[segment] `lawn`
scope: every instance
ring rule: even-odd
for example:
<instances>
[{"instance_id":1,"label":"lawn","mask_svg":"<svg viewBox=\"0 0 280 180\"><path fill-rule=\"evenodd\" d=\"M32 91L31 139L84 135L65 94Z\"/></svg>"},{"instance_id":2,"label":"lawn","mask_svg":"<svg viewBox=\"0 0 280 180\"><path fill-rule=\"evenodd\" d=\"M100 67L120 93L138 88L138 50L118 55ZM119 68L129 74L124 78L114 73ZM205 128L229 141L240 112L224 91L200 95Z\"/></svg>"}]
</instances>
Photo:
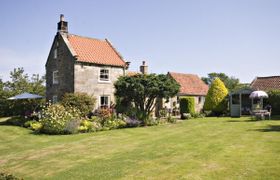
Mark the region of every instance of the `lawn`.
<instances>
[{"instance_id":1,"label":"lawn","mask_svg":"<svg viewBox=\"0 0 280 180\"><path fill-rule=\"evenodd\" d=\"M280 120L253 121L249 117L241 118L209 118L188 120L174 124L163 125L151 127L133 128L116 130L85 134L56 136L40 135L34 135L30 130L14 126L0 125L0 171L5 171L26 179L216 179L280 179Z\"/></svg>"}]
</instances>

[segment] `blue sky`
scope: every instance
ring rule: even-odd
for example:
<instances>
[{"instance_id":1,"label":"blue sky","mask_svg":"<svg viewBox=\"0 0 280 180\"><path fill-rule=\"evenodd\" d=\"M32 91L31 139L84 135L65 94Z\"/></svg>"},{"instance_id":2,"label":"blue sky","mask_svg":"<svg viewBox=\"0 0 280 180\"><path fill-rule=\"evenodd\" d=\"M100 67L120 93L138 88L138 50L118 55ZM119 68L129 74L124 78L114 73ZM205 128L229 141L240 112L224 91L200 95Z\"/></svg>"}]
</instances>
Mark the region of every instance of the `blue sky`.
<instances>
[{"instance_id":1,"label":"blue sky","mask_svg":"<svg viewBox=\"0 0 280 180\"><path fill-rule=\"evenodd\" d=\"M257 76L280 75L280 0L274 0L143 0L139 1L133 0L81 0L77 1L57 0L40 1L36 0L0 0L0 58L1 62L0 71L0 78L7 80L12 69L16 67L23 67L28 74L38 73L42 75L45 71L45 63L55 34L60 14L64 14L65 18L69 25L69 33L102 39L108 38L127 61L131 62L131 70L136 70L144 59L149 66L149 72L158 73L174 72L191 73L206 77L209 72L222 72L238 78L243 82L250 82Z\"/></svg>"}]
</instances>

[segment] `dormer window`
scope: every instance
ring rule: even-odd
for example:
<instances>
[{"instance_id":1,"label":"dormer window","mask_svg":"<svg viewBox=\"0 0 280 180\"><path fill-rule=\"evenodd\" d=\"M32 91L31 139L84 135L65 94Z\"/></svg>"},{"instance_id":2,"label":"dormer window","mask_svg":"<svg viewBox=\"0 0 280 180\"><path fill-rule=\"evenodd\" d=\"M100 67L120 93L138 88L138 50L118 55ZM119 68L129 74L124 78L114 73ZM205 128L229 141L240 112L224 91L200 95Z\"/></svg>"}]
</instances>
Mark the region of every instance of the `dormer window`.
<instances>
[{"instance_id":1,"label":"dormer window","mask_svg":"<svg viewBox=\"0 0 280 180\"><path fill-rule=\"evenodd\" d=\"M57 48L54 49L54 55L53 53L54 59L57 59Z\"/></svg>"},{"instance_id":2,"label":"dormer window","mask_svg":"<svg viewBox=\"0 0 280 180\"><path fill-rule=\"evenodd\" d=\"M102 68L101 70L100 68L99 80L101 81L108 82L110 80L109 77L109 69Z\"/></svg>"},{"instance_id":3,"label":"dormer window","mask_svg":"<svg viewBox=\"0 0 280 180\"><path fill-rule=\"evenodd\" d=\"M58 71L54 71L53 74L53 84L58 84L59 83L58 76Z\"/></svg>"}]
</instances>

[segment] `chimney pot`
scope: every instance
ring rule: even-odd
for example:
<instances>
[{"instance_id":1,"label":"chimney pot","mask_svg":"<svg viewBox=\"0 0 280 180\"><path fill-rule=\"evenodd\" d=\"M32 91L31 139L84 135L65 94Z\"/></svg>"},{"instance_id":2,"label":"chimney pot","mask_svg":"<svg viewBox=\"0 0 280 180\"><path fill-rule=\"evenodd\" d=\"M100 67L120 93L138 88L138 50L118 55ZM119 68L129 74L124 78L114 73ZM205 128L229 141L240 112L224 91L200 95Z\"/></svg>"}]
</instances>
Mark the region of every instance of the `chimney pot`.
<instances>
[{"instance_id":1,"label":"chimney pot","mask_svg":"<svg viewBox=\"0 0 280 180\"><path fill-rule=\"evenodd\" d=\"M62 14L60 14L60 21L64 21L64 15Z\"/></svg>"}]
</instances>

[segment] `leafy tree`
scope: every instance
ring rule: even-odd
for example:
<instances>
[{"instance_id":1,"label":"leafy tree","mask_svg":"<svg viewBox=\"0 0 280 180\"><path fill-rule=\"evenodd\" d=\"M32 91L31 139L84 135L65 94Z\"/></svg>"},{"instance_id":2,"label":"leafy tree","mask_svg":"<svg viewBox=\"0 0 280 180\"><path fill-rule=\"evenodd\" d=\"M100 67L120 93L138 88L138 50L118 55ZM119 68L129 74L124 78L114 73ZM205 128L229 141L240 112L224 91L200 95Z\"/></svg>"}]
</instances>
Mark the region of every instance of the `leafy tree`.
<instances>
[{"instance_id":1,"label":"leafy tree","mask_svg":"<svg viewBox=\"0 0 280 180\"><path fill-rule=\"evenodd\" d=\"M138 119L143 121L146 125L152 111L154 110L155 106L155 100L158 98L165 98L167 99L176 95L179 91L180 85L173 79L166 75L160 74L161 75L152 74L146 75L138 74L134 76L124 76L120 77L116 83L114 84L116 89L115 94L119 100L119 101L124 100L127 102L131 102L134 104L136 112Z\"/></svg>"},{"instance_id":2,"label":"leafy tree","mask_svg":"<svg viewBox=\"0 0 280 180\"><path fill-rule=\"evenodd\" d=\"M201 78L206 84L211 85L212 81L213 82L215 78L219 78L225 85L228 90L231 91L235 90L236 88L240 88L240 84L239 79L232 76L230 77L228 76L224 73L218 73L212 72L214 73L210 73L209 72L208 77L203 77Z\"/></svg>"},{"instance_id":3,"label":"leafy tree","mask_svg":"<svg viewBox=\"0 0 280 180\"><path fill-rule=\"evenodd\" d=\"M14 96L21 93L26 92L37 94L44 96L45 94L45 86L42 84L45 82L45 78L38 75L34 74L29 78L28 74L24 73L24 69L22 68L15 68L14 70L10 72L10 78L11 80L6 82L0 81L0 116L6 116L23 114L26 110L34 110L34 108L43 103L43 100L21 100L15 101L7 100L8 97Z\"/></svg>"},{"instance_id":4,"label":"leafy tree","mask_svg":"<svg viewBox=\"0 0 280 180\"><path fill-rule=\"evenodd\" d=\"M228 91L223 82L218 78L216 78L211 84L211 86L206 97L204 105L204 110L212 111L214 114L219 115L226 112L227 108L227 99Z\"/></svg>"}]
</instances>

